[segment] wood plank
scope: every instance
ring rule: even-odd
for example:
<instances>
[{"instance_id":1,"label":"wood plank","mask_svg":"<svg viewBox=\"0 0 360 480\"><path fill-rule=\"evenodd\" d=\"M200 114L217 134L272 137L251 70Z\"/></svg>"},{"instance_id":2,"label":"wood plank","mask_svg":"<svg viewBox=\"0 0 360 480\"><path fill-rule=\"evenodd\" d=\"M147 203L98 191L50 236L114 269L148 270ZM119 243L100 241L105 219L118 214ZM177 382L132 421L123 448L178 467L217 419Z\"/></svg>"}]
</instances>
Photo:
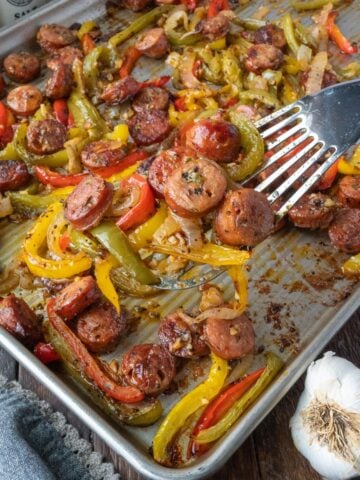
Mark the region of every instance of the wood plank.
<instances>
[{"instance_id":1,"label":"wood plank","mask_svg":"<svg viewBox=\"0 0 360 480\"><path fill-rule=\"evenodd\" d=\"M17 364L16 360L11 357L4 349L0 348L0 374L3 375L10 380L16 380L17 376L17 370L18 372Z\"/></svg>"}]
</instances>

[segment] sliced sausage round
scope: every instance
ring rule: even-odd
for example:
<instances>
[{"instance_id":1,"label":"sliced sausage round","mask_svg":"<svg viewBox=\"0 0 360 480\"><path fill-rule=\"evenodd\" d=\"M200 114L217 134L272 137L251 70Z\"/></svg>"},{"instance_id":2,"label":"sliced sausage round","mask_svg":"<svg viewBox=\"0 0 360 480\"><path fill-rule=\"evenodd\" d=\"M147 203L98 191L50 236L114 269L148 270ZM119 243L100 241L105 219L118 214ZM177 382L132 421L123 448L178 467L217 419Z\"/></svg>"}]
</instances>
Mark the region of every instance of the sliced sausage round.
<instances>
[{"instance_id":1,"label":"sliced sausage round","mask_svg":"<svg viewBox=\"0 0 360 480\"><path fill-rule=\"evenodd\" d=\"M73 84L73 75L71 66L61 63L52 71L51 75L47 81L45 88L45 94L48 99L54 100L64 98L70 96Z\"/></svg>"},{"instance_id":2,"label":"sliced sausage round","mask_svg":"<svg viewBox=\"0 0 360 480\"><path fill-rule=\"evenodd\" d=\"M71 222L75 229L82 231L94 226L98 224L111 204L113 193L113 186L99 177L88 176L80 182L67 199L65 207L65 218Z\"/></svg>"},{"instance_id":3,"label":"sliced sausage round","mask_svg":"<svg viewBox=\"0 0 360 480\"><path fill-rule=\"evenodd\" d=\"M203 324L188 324L176 311L163 319L158 330L158 334L161 344L167 348L170 353L178 357L187 358L197 357L206 355L210 353L203 334Z\"/></svg>"},{"instance_id":4,"label":"sliced sausage round","mask_svg":"<svg viewBox=\"0 0 360 480\"><path fill-rule=\"evenodd\" d=\"M139 92L141 88L141 84L134 78L130 76L125 77L125 78L109 84L105 88L100 97L102 100L108 104L119 104L125 101Z\"/></svg>"},{"instance_id":5,"label":"sliced sausage round","mask_svg":"<svg viewBox=\"0 0 360 480\"><path fill-rule=\"evenodd\" d=\"M40 107L42 100L42 95L39 89L34 86L30 85L23 85L11 90L7 97L7 102L9 107L16 115L23 116L29 116L33 114Z\"/></svg>"},{"instance_id":6,"label":"sliced sausage round","mask_svg":"<svg viewBox=\"0 0 360 480\"><path fill-rule=\"evenodd\" d=\"M4 95L5 97L6 89L6 85L2 75L1 74L0 72L0 97L1 99Z\"/></svg>"},{"instance_id":7,"label":"sliced sausage round","mask_svg":"<svg viewBox=\"0 0 360 480\"><path fill-rule=\"evenodd\" d=\"M354 177L349 175L342 178L339 183L338 197L341 203L345 206L352 208L360 208L360 177L355 175Z\"/></svg>"},{"instance_id":8,"label":"sliced sausage round","mask_svg":"<svg viewBox=\"0 0 360 480\"><path fill-rule=\"evenodd\" d=\"M94 303L99 301L101 297L100 291L93 277L89 275L75 280L63 288L61 292L56 295L54 305L54 311L65 320L71 320L88 307Z\"/></svg>"},{"instance_id":9,"label":"sliced sausage round","mask_svg":"<svg viewBox=\"0 0 360 480\"><path fill-rule=\"evenodd\" d=\"M60 64L64 64L72 66L76 59L82 60L84 57L83 52L79 48L71 46L67 46L58 50L49 58L48 58L46 63L48 68L54 71Z\"/></svg>"},{"instance_id":10,"label":"sliced sausage round","mask_svg":"<svg viewBox=\"0 0 360 480\"><path fill-rule=\"evenodd\" d=\"M356 253L360 252L360 209L344 209L339 211L329 228L328 233L331 241L336 248L342 251L350 253Z\"/></svg>"},{"instance_id":11,"label":"sliced sausage round","mask_svg":"<svg viewBox=\"0 0 360 480\"><path fill-rule=\"evenodd\" d=\"M166 55L170 48L168 40L166 36L163 28L152 28L144 33L135 44L136 48L144 55L151 58L159 59Z\"/></svg>"},{"instance_id":12,"label":"sliced sausage round","mask_svg":"<svg viewBox=\"0 0 360 480\"><path fill-rule=\"evenodd\" d=\"M5 59L3 63L6 74L10 79L18 83L27 83L32 81L39 75L40 71L40 62L36 56L27 52L20 52L18 53L12 53L8 55Z\"/></svg>"},{"instance_id":13,"label":"sliced sausage round","mask_svg":"<svg viewBox=\"0 0 360 480\"><path fill-rule=\"evenodd\" d=\"M169 102L169 93L165 89L157 87L153 87L149 86L144 88L137 94L132 103L132 108L137 112L148 110L167 110Z\"/></svg>"},{"instance_id":14,"label":"sliced sausage round","mask_svg":"<svg viewBox=\"0 0 360 480\"><path fill-rule=\"evenodd\" d=\"M83 165L90 169L95 169L105 167L112 166L120 162L126 155L126 150L121 142L114 141L110 140L101 140L92 142L83 149L81 153L81 161Z\"/></svg>"},{"instance_id":15,"label":"sliced sausage round","mask_svg":"<svg viewBox=\"0 0 360 480\"><path fill-rule=\"evenodd\" d=\"M185 138L185 147L193 150L199 154L220 163L225 163L235 161L239 155L241 138L239 131L234 125L228 122L220 120L215 120L205 119L194 123L191 127L186 129Z\"/></svg>"},{"instance_id":16,"label":"sliced sausage round","mask_svg":"<svg viewBox=\"0 0 360 480\"><path fill-rule=\"evenodd\" d=\"M129 119L128 124L131 135L135 142L139 146L148 146L160 142L166 138L170 131L171 127L168 118L167 112L160 110L155 110L151 111L142 111L137 113Z\"/></svg>"},{"instance_id":17,"label":"sliced sausage round","mask_svg":"<svg viewBox=\"0 0 360 480\"><path fill-rule=\"evenodd\" d=\"M10 160L8 161L0 161L0 193L9 190L17 190L26 185L30 181L31 177L29 173L25 163L21 161Z\"/></svg>"},{"instance_id":18,"label":"sliced sausage round","mask_svg":"<svg viewBox=\"0 0 360 480\"><path fill-rule=\"evenodd\" d=\"M176 372L174 359L170 352L162 346L157 344L140 344L135 346L124 355L122 362L121 368L124 378L129 385L135 386L148 395L156 395L162 392L168 388L175 376Z\"/></svg>"},{"instance_id":19,"label":"sliced sausage round","mask_svg":"<svg viewBox=\"0 0 360 480\"><path fill-rule=\"evenodd\" d=\"M160 197L164 197L164 189L166 182L168 178L174 171L179 165L183 157L184 153L181 149L174 148L172 149L163 151L154 159L149 168L148 175L148 180L151 186Z\"/></svg>"},{"instance_id":20,"label":"sliced sausage round","mask_svg":"<svg viewBox=\"0 0 360 480\"><path fill-rule=\"evenodd\" d=\"M334 201L328 196L321 193L312 193L303 196L289 212L288 215L291 222L296 226L301 228L316 229L324 229L328 227L334 218L336 205Z\"/></svg>"},{"instance_id":21,"label":"sliced sausage round","mask_svg":"<svg viewBox=\"0 0 360 480\"><path fill-rule=\"evenodd\" d=\"M247 316L243 314L232 320L212 317L206 320L204 328L204 333L211 350L220 357L226 360L232 360L239 359L254 351L255 339L254 330L251 322Z\"/></svg>"},{"instance_id":22,"label":"sliced sausage round","mask_svg":"<svg viewBox=\"0 0 360 480\"><path fill-rule=\"evenodd\" d=\"M122 2L125 8L127 8L135 12L141 11L142 10L152 3L152 0L123 0Z\"/></svg>"},{"instance_id":23,"label":"sliced sausage round","mask_svg":"<svg viewBox=\"0 0 360 480\"><path fill-rule=\"evenodd\" d=\"M109 303L103 303L103 304L92 306L80 314L76 320L74 328L75 333L91 352L99 354L113 351L119 343L120 339L126 328L126 316L124 313L118 314L113 306Z\"/></svg>"},{"instance_id":24,"label":"sliced sausage round","mask_svg":"<svg viewBox=\"0 0 360 480\"><path fill-rule=\"evenodd\" d=\"M258 44L250 47L248 50L245 60L245 66L247 70L255 73L256 74L261 74L265 70L269 69L276 70L282 65L283 61L283 54L281 50L272 45L266 44Z\"/></svg>"},{"instance_id":25,"label":"sliced sausage round","mask_svg":"<svg viewBox=\"0 0 360 480\"><path fill-rule=\"evenodd\" d=\"M199 27L198 27L202 34L211 41L212 41L218 38L221 38L228 34L230 30L230 19L225 15L221 13L213 17L207 19L200 22Z\"/></svg>"},{"instance_id":26,"label":"sliced sausage round","mask_svg":"<svg viewBox=\"0 0 360 480\"><path fill-rule=\"evenodd\" d=\"M53 119L46 119L48 120L34 121L36 120L31 121L27 130L27 147L30 152L40 155L45 155L54 153L62 149L67 138L67 131L64 125Z\"/></svg>"},{"instance_id":27,"label":"sliced sausage round","mask_svg":"<svg viewBox=\"0 0 360 480\"><path fill-rule=\"evenodd\" d=\"M73 32L69 29L61 25L53 24L43 24L39 29L36 36L38 42L43 50L47 53L52 53L75 42L76 38Z\"/></svg>"},{"instance_id":28,"label":"sliced sausage round","mask_svg":"<svg viewBox=\"0 0 360 480\"><path fill-rule=\"evenodd\" d=\"M242 245L251 247L256 245L266 238L271 232L274 226L274 214L271 207L264 194L249 188L240 188L242 189L232 191L227 194L223 203L218 209L214 224L215 230L220 240L226 244L239 246Z\"/></svg>"},{"instance_id":29,"label":"sliced sausage round","mask_svg":"<svg viewBox=\"0 0 360 480\"><path fill-rule=\"evenodd\" d=\"M23 299L17 297L13 294L11 294L0 300L0 326L3 327L28 347L33 348L37 342L39 342L42 336L40 322L35 314Z\"/></svg>"},{"instance_id":30,"label":"sliced sausage round","mask_svg":"<svg viewBox=\"0 0 360 480\"><path fill-rule=\"evenodd\" d=\"M269 23L262 27L257 30L254 34L254 44L268 44L272 45L277 48L282 49L287 46L285 35L283 29L273 24Z\"/></svg>"},{"instance_id":31,"label":"sliced sausage round","mask_svg":"<svg viewBox=\"0 0 360 480\"><path fill-rule=\"evenodd\" d=\"M209 212L219 204L225 194L227 186L227 181L224 174L221 169L216 163L199 158L198 159L185 156L182 163L168 178L165 185L164 193L165 199L170 208L177 214L186 218L199 217Z\"/></svg>"}]
</instances>

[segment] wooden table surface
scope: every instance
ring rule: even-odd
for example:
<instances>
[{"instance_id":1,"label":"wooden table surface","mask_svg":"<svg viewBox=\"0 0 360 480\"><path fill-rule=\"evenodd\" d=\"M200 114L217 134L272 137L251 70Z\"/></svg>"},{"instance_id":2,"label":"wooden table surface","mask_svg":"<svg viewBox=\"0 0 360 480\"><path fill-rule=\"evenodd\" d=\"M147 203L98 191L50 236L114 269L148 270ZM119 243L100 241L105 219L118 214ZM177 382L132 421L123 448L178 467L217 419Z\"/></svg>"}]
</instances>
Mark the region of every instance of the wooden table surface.
<instances>
[{"instance_id":1,"label":"wooden table surface","mask_svg":"<svg viewBox=\"0 0 360 480\"><path fill-rule=\"evenodd\" d=\"M210 479L213 480L279 480L322 480L298 452L293 445L288 425L291 417L294 412L300 394L303 389L303 378L301 378L285 397L254 432L244 443L221 470ZM54 408L61 411L67 418L69 422L76 426L83 437L91 442L95 450L102 453L107 460L113 462L124 480L140 480L144 478L138 474L117 455L113 452L94 434L73 415L64 408L61 403L30 375L24 368L20 366L5 352L0 349L0 374L6 375L10 379L16 379L26 388L33 390L40 397L50 402ZM331 350L360 366L360 309L329 344L325 350Z\"/></svg>"}]
</instances>

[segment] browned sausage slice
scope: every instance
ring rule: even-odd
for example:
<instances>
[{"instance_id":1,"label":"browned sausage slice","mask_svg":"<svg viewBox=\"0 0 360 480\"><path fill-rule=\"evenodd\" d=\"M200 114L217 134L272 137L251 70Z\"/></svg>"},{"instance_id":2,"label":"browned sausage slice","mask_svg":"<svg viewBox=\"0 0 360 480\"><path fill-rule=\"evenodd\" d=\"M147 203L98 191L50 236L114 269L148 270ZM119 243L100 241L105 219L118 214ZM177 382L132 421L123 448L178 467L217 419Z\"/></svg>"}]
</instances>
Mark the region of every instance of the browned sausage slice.
<instances>
[{"instance_id":1,"label":"browned sausage slice","mask_svg":"<svg viewBox=\"0 0 360 480\"><path fill-rule=\"evenodd\" d=\"M230 360L239 359L254 351L255 337L253 327L251 322L247 316L243 314L231 320L212 317L206 320L204 331L206 338L211 350L220 357L226 360Z\"/></svg>"},{"instance_id":2,"label":"browned sausage slice","mask_svg":"<svg viewBox=\"0 0 360 480\"><path fill-rule=\"evenodd\" d=\"M58 50L48 59L46 63L48 68L54 71L60 64L64 64L72 66L76 59L82 60L84 57L83 52L79 48L71 46L67 46Z\"/></svg>"},{"instance_id":3,"label":"browned sausage slice","mask_svg":"<svg viewBox=\"0 0 360 480\"><path fill-rule=\"evenodd\" d=\"M209 350L204 338L202 324L197 324L189 325L176 311L163 319L160 325L158 333L161 344L165 346L172 354L178 357L189 358L203 356L208 354Z\"/></svg>"},{"instance_id":4,"label":"browned sausage slice","mask_svg":"<svg viewBox=\"0 0 360 480\"><path fill-rule=\"evenodd\" d=\"M45 94L49 99L54 100L68 97L71 93L73 82L73 75L71 66L64 64L60 63L52 72L46 84L45 89Z\"/></svg>"},{"instance_id":5,"label":"browned sausage slice","mask_svg":"<svg viewBox=\"0 0 360 480\"><path fill-rule=\"evenodd\" d=\"M35 120L30 122L27 132L27 147L29 151L39 155L44 155L54 153L62 149L67 138L67 129L59 122L52 119L36 121Z\"/></svg>"},{"instance_id":6,"label":"browned sausage slice","mask_svg":"<svg viewBox=\"0 0 360 480\"><path fill-rule=\"evenodd\" d=\"M142 111L137 113L129 119L128 124L131 135L135 142L139 146L148 146L160 142L166 138L170 131L171 127L168 119L167 112L160 110L155 110L151 111Z\"/></svg>"},{"instance_id":7,"label":"browned sausage slice","mask_svg":"<svg viewBox=\"0 0 360 480\"><path fill-rule=\"evenodd\" d=\"M0 72L0 97L1 99L4 95L5 97L6 89L6 85L4 81L3 77Z\"/></svg>"},{"instance_id":8,"label":"browned sausage slice","mask_svg":"<svg viewBox=\"0 0 360 480\"><path fill-rule=\"evenodd\" d=\"M283 29L273 24L270 23L262 27L257 30L254 35L254 44L268 44L272 45L277 48L282 49L287 45L285 35Z\"/></svg>"},{"instance_id":9,"label":"browned sausage slice","mask_svg":"<svg viewBox=\"0 0 360 480\"><path fill-rule=\"evenodd\" d=\"M338 197L341 203L345 206L352 208L360 208L360 176L349 176L344 177L340 180L339 185Z\"/></svg>"},{"instance_id":10,"label":"browned sausage slice","mask_svg":"<svg viewBox=\"0 0 360 480\"><path fill-rule=\"evenodd\" d=\"M224 201L218 210L214 224L216 233L221 241L230 245L238 245L255 246L267 237L271 232L274 226L274 214L267 200L265 195L249 188L241 188L241 189L229 192L226 196Z\"/></svg>"},{"instance_id":11,"label":"browned sausage slice","mask_svg":"<svg viewBox=\"0 0 360 480\"><path fill-rule=\"evenodd\" d=\"M181 165L169 176L165 185L164 193L165 199L170 208L177 214L186 218L199 217L207 213L218 205L222 199L225 193L227 185L227 181L220 167L214 162L208 161L200 158L196 159L185 156Z\"/></svg>"},{"instance_id":12,"label":"browned sausage slice","mask_svg":"<svg viewBox=\"0 0 360 480\"><path fill-rule=\"evenodd\" d=\"M80 339L87 347L89 351L99 354L113 351L119 343L120 339L126 328L126 315L122 312L119 316L114 308L109 302L104 304L96 305L91 307L80 314L76 321L75 328L75 332Z\"/></svg>"},{"instance_id":13,"label":"browned sausage slice","mask_svg":"<svg viewBox=\"0 0 360 480\"><path fill-rule=\"evenodd\" d=\"M144 55L148 57L157 59L161 58L166 55L169 50L169 43L163 28L154 28L145 32L135 44L136 48Z\"/></svg>"},{"instance_id":14,"label":"browned sausage slice","mask_svg":"<svg viewBox=\"0 0 360 480\"><path fill-rule=\"evenodd\" d=\"M12 334L28 347L32 348L41 338L41 327L37 317L24 300L15 296L12 294L0 300L0 325Z\"/></svg>"},{"instance_id":15,"label":"browned sausage slice","mask_svg":"<svg viewBox=\"0 0 360 480\"><path fill-rule=\"evenodd\" d=\"M215 40L215 39L224 37L230 30L230 19L225 15L221 13L213 17L207 19L200 22L199 29L203 35L211 41Z\"/></svg>"},{"instance_id":16,"label":"browned sausage slice","mask_svg":"<svg viewBox=\"0 0 360 480\"><path fill-rule=\"evenodd\" d=\"M100 97L104 101L108 104L118 104L124 102L131 97L135 95L139 92L141 88L141 84L137 80L130 76L125 77L125 78L112 83L106 86Z\"/></svg>"},{"instance_id":17,"label":"browned sausage slice","mask_svg":"<svg viewBox=\"0 0 360 480\"><path fill-rule=\"evenodd\" d=\"M127 8L135 12L142 10L152 3L152 0L123 0L123 2L122 2L125 8Z\"/></svg>"},{"instance_id":18,"label":"browned sausage slice","mask_svg":"<svg viewBox=\"0 0 360 480\"><path fill-rule=\"evenodd\" d=\"M303 196L289 212L288 217L295 226L302 228L315 229L319 228L324 229L328 227L332 221L334 217L336 205L334 201L328 196L321 193L312 193Z\"/></svg>"},{"instance_id":19,"label":"browned sausage slice","mask_svg":"<svg viewBox=\"0 0 360 480\"><path fill-rule=\"evenodd\" d=\"M162 152L154 159L150 166L148 174L148 180L151 186L160 197L164 197L164 189L166 182L168 178L174 171L179 165L183 157L184 153L181 149L174 148Z\"/></svg>"},{"instance_id":20,"label":"browned sausage slice","mask_svg":"<svg viewBox=\"0 0 360 480\"><path fill-rule=\"evenodd\" d=\"M76 38L73 32L69 29L61 25L53 24L45 24L40 27L37 33L36 37L38 42L43 50L47 53L52 53L57 50L70 45L75 42Z\"/></svg>"},{"instance_id":21,"label":"browned sausage slice","mask_svg":"<svg viewBox=\"0 0 360 480\"><path fill-rule=\"evenodd\" d=\"M165 89L157 87L151 87L151 86L142 89L135 97L132 103L132 108L137 112L145 110L167 110L169 102L169 93Z\"/></svg>"},{"instance_id":22,"label":"browned sausage slice","mask_svg":"<svg viewBox=\"0 0 360 480\"><path fill-rule=\"evenodd\" d=\"M101 296L95 280L92 276L85 276L74 281L62 289L60 293L56 295L54 305L54 311L65 320L71 320L88 307L99 300Z\"/></svg>"},{"instance_id":23,"label":"browned sausage slice","mask_svg":"<svg viewBox=\"0 0 360 480\"><path fill-rule=\"evenodd\" d=\"M24 162L12 160L6 161L1 160L0 163L0 193L9 190L16 190L26 185L30 181L31 177L26 166Z\"/></svg>"},{"instance_id":24,"label":"browned sausage slice","mask_svg":"<svg viewBox=\"0 0 360 480\"><path fill-rule=\"evenodd\" d=\"M335 247L342 251L350 253L356 253L360 252L360 209L345 209L339 211L335 219L329 228L328 232L331 241Z\"/></svg>"},{"instance_id":25,"label":"browned sausage slice","mask_svg":"<svg viewBox=\"0 0 360 480\"><path fill-rule=\"evenodd\" d=\"M162 346L157 344L141 344L135 346L124 355L121 367L124 378L129 385L135 386L148 395L156 395L167 389L174 378L176 373L174 357Z\"/></svg>"},{"instance_id":26,"label":"browned sausage slice","mask_svg":"<svg viewBox=\"0 0 360 480\"><path fill-rule=\"evenodd\" d=\"M108 140L99 140L101 141L96 141L89 144L82 150L81 155L81 161L87 168L92 169L100 168L105 167L112 166L118 163L123 159L126 154L126 150L120 142Z\"/></svg>"},{"instance_id":27,"label":"browned sausage slice","mask_svg":"<svg viewBox=\"0 0 360 480\"><path fill-rule=\"evenodd\" d=\"M39 75L40 71L40 63L37 57L27 52L20 52L18 53L13 53L7 56L4 61L3 65L7 76L12 80L19 83L27 83L32 81Z\"/></svg>"},{"instance_id":28,"label":"browned sausage slice","mask_svg":"<svg viewBox=\"0 0 360 480\"><path fill-rule=\"evenodd\" d=\"M253 72L257 74L261 74L265 70L269 69L276 70L282 65L283 61L283 54L281 50L272 45L266 44L257 44L249 48L245 60L245 66L247 70Z\"/></svg>"},{"instance_id":29,"label":"browned sausage slice","mask_svg":"<svg viewBox=\"0 0 360 480\"><path fill-rule=\"evenodd\" d=\"M89 176L80 182L67 199L65 207L65 218L71 222L75 229L83 231L98 224L101 220L111 203L113 195L113 186L102 179L98 177Z\"/></svg>"},{"instance_id":30,"label":"browned sausage slice","mask_svg":"<svg viewBox=\"0 0 360 480\"><path fill-rule=\"evenodd\" d=\"M222 163L231 162L236 160L239 154L240 148L240 134L238 129L232 124L228 122L220 120L211 120L205 119L194 123L190 128L186 129L185 136L185 147L190 148L199 154L217 162Z\"/></svg>"},{"instance_id":31,"label":"browned sausage slice","mask_svg":"<svg viewBox=\"0 0 360 480\"><path fill-rule=\"evenodd\" d=\"M7 97L7 101L8 105L13 112L17 115L22 116L29 116L33 114L40 107L42 100L42 95L39 89L31 85L23 85L11 90Z\"/></svg>"}]
</instances>

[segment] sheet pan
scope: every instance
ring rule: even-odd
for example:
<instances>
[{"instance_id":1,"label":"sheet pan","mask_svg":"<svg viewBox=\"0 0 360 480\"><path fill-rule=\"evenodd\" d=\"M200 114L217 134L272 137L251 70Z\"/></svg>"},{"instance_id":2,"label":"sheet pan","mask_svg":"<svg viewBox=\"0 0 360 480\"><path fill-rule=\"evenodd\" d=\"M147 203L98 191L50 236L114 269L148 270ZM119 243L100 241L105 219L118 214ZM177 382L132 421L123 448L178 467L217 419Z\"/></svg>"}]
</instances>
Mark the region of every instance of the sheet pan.
<instances>
[{"instance_id":1,"label":"sheet pan","mask_svg":"<svg viewBox=\"0 0 360 480\"><path fill-rule=\"evenodd\" d=\"M152 438L158 426L143 428L119 427L101 413L69 378L44 366L27 350L4 330L0 329L0 345L7 350L42 383L57 396L115 451L146 477L159 480L204 478L219 469L293 385L312 361L360 305L360 287L353 281L342 277L340 268L347 255L335 251L325 233L302 232L293 228L288 228L279 232L256 248L251 262L250 279L250 304L249 313L254 323L258 353L257 362L262 363L262 351L272 350L284 359L286 366L282 373L255 404L208 454L189 466L179 469L168 469L155 463L149 453ZM105 3L98 0L83 0L77 3L70 0L58 0L35 13L28 21L22 22L0 32L0 57L24 44L30 48L34 47L33 39L39 24L55 22L68 25L88 19L97 19L103 31L113 32L130 22L133 16L130 12L120 12L108 22L104 22ZM152 314L141 321L136 331L123 341L115 353L104 358L119 358L132 344L155 341L158 322L153 320L180 306L190 310L199 298L199 291L193 289L180 292L169 293L145 300L130 300L125 302L127 309L134 311L139 307L146 307ZM0 225L0 249L6 253L0 256L4 264L15 254L16 244L12 239L24 237L29 225L11 225L4 221ZM341 18L341 26L354 40L360 38L357 26L360 19L360 2L353 2L351 9L347 8ZM178 392L163 397L162 402L166 411L189 389L203 379L197 378L195 383L191 381ZM135 75L145 79L157 73L146 60L141 62ZM231 281L224 275L216 280L224 289L225 296L230 297L233 293ZM279 4L269 3L271 10L270 18L278 16L277 9L286 9L287 1ZM191 362L179 376L192 378L196 363ZM265 2L257 1L242 9L245 17ZM38 301L37 295L30 295L26 292L20 292L33 307ZM339 56L339 63L346 62L345 58Z\"/></svg>"}]
</instances>

